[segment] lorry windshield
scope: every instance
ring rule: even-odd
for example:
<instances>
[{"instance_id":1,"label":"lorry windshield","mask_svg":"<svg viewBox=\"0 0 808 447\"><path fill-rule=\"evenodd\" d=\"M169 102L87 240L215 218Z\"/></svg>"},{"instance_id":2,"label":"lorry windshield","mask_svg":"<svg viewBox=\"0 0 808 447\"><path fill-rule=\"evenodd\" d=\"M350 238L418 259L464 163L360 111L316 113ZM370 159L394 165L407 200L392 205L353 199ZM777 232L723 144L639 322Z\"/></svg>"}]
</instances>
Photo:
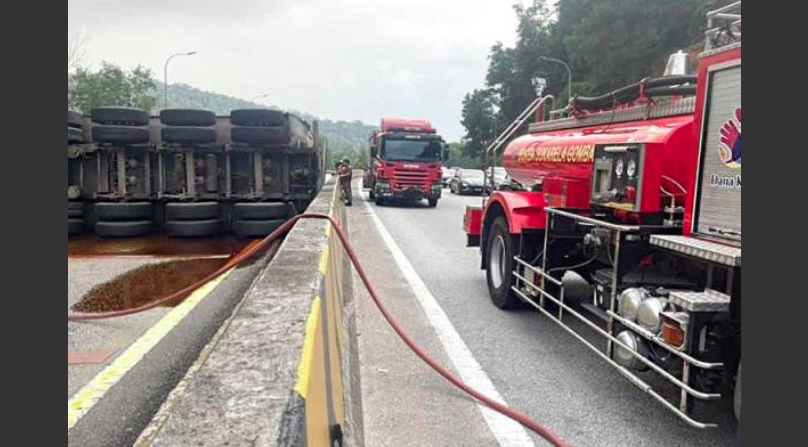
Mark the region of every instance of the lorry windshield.
<instances>
[{"instance_id":1,"label":"lorry windshield","mask_svg":"<svg viewBox=\"0 0 808 447\"><path fill-rule=\"evenodd\" d=\"M439 140L385 140L383 146L381 155L384 160L392 162L437 162L442 160L442 152L443 146Z\"/></svg>"}]
</instances>

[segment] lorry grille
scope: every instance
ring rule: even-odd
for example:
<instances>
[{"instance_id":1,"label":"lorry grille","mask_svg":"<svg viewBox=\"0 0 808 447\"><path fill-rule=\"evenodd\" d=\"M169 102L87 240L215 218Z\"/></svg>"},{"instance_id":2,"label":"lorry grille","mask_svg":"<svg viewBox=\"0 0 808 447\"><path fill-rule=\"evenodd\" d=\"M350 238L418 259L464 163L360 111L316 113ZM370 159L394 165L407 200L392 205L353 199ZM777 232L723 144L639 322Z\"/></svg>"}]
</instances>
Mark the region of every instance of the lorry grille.
<instances>
[{"instance_id":1,"label":"lorry grille","mask_svg":"<svg viewBox=\"0 0 808 447\"><path fill-rule=\"evenodd\" d=\"M414 186L419 187L423 186L427 181L428 177L428 173L424 171L397 171L395 174L394 179L399 186L406 187Z\"/></svg>"}]
</instances>

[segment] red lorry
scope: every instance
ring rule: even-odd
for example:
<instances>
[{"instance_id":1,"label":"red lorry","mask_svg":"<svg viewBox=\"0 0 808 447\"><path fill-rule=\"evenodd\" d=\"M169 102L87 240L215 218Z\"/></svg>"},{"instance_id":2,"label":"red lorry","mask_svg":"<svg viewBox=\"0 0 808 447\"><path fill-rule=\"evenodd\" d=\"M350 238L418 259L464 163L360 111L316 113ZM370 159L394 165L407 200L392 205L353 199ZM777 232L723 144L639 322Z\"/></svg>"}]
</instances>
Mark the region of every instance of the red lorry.
<instances>
[{"instance_id":1,"label":"red lorry","mask_svg":"<svg viewBox=\"0 0 808 447\"><path fill-rule=\"evenodd\" d=\"M543 107L551 98L539 98L522 116L540 115L528 134L511 142L502 158L510 176L522 185L521 191L496 191L481 208L468 208L464 223L470 246L480 247L492 303L502 309L531 306L553 320L633 383L694 428L716 427L714 423L700 420L696 404L734 401L739 422L741 413L741 386L742 160L741 27L740 2L711 13L708 49L701 57L697 76L678 76L650 79L598 98L575 98L557 119L544 120Z\"/></svg>"},{"instance_id":2,"label":"red lorry","mask_svg":"<svg viewBox=\"0 0 808 447\"><path fill-rule=\"evenodd\" d=\"M370 198L380 206L392 200L427 200L431 208L436 208L442 195L442 164L446 151L446 144L429 121L404 119L383 119L380 127L370 139L371 166L365 174L364 187L370 191Z\"/></svg>"}]
</instances>

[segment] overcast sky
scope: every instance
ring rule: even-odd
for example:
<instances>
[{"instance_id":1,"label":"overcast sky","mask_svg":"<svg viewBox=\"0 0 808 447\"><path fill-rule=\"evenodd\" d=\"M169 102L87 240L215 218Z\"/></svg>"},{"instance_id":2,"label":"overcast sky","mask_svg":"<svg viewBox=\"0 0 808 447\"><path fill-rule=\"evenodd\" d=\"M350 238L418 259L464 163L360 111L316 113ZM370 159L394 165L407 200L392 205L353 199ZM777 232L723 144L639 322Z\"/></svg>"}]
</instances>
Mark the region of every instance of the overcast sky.
<instances>
[{"instance_id":1,"label":"overcast sky","mask_svg":"<svg viewBox=\"0 0 808 447\"><path fill-rule=\"evenodd\" d=\"M198 57L177 60L171 64L170 81L247 99L269 93L266 103L308 112L331 119L359 120L376 125L382 116L422 117L432 119L447 138L454 141L464 134L459 118L464 94L483 85L489 50L498 40L510 44L514 41L516 22L512 5L520 0L89 0L68 0L68 33L83 32L87 40L84 63L93 67L106 60L129 68L142 63L162 78L164 59L174 52L199 51Z\"/></svg>"}]
</instances>

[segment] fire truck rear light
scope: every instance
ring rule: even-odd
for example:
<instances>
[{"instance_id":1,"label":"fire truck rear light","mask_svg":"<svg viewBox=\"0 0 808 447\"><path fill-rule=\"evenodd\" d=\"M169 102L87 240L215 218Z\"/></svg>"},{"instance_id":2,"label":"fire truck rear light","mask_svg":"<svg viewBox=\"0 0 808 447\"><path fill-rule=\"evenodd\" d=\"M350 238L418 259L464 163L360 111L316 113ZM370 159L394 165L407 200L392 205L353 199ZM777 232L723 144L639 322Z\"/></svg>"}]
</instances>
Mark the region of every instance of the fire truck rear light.
<instances>
[{"instance_id":1,"label":"fire truck rear light","mask_svg":"<svg viewBox=\"0 0 808 447\"><path fill-rule=\"evenodd\" d=\"M686 332L686 323L689 318L688 314L666 314L662 317L664 318L662 330L662 336L665 343L675 348L680 349L684 347L687 335Z\"/></svg>"}]
</instances>

